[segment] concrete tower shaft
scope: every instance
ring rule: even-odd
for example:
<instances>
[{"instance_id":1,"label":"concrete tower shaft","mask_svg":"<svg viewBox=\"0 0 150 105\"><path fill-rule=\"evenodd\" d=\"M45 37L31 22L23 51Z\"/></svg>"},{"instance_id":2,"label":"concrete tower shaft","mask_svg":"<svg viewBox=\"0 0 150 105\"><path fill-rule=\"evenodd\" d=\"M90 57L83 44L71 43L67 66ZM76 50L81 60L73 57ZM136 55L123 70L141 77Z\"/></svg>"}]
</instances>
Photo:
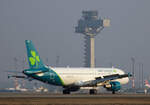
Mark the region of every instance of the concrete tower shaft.
<instances>
[{"instance_id":1,"label":"concrete tower shaft","mask_svg":"<svg viewBox=\"0 0 150 105\"><path fill-rule=\"evenodd\" d=\"M91 55L90 66L90 67L94 68L95 66L95 41L94 37L91 37L90 40L90 48L91 52L90 50L91 54L90 57Z\"/></svg>"},{"instance_id":2,"label":"concrete tower shaft","mask_svg":"<svg viewBox=\"0 0 150 105\"><path fill-rule=\"evenodd\" d=\"M87 35L84 36L85 42L84 48L85 46L84 52L85 50L84 55L84 67L95 67L95 38L90 36L85 36Z\"/></svg>"}]
</instances>

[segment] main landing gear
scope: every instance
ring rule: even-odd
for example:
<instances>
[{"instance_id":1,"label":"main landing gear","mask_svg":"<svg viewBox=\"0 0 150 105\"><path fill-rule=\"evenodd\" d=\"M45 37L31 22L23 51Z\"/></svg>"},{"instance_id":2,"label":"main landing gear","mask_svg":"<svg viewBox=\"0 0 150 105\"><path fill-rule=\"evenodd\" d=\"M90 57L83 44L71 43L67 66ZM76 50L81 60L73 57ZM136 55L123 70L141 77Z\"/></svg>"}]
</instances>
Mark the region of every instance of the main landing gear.
<instances>
[{"instance_id":1,"label":"main landing gear","mask_svg":"<svg viewBox=\"0 0 150 105\"><path fill-rule=\"evenodd\" d=\"M115 94L115 91L113 89L112 94Z\"/></svg>"},{"instance_id":2,"label":"main landing gear","mask_svg":"<svg viewBox=\"0 0 150 105\"><path fill-rule=\"evenodd\" d=\"M70 94L70 90L66 89L64 91L63 89L63 94Z\"/></svg>"},{"instance_id":3,"label":"main landing gear","mask_svg":"<svg viewBox=\"0 0 150 105\"><path fill-rule=\"evenodd\" d=\"M89 94L97 94L97 90L95 89L90 89L89 92Z\"/></svg>"},{"instance_id":4,"label":"main landing gear","mask_svg":"<svg viewBox=\"0 0 150 105\"><path fill-rule=\"evenodd\" d=\"M97 94L97 90L95 89L91 89L89 90L89 94L93 95L91 94ZM66 89L64 89L63 92L63 94L70 94L70 90Z\"/></svg>"}]
</instances>

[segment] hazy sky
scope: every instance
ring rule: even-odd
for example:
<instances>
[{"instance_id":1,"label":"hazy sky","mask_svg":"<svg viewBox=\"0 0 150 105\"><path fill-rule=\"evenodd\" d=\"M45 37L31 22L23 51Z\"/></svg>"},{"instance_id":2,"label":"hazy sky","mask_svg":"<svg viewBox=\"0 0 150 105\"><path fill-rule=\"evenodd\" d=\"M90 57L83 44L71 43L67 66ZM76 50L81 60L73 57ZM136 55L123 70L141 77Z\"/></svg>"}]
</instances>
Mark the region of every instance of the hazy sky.
<instances>
[{"instance_id":1,"label":"hazy sky","mask_svg":"<svg viewBox=\"0 0 150 105\"><path fill-rule=\"evenodd\" d=\"M111 25L109 28L105 28L96 38L96 67L110 67L111 62L115 68L116 67L123 69L127 72L131 71L131 57L135 57L136 65L136 69L137 75L139 70L138 65L140 62L144 64L144 72L146 79L150 74L149 70L150 60L150 0L0 0L0 84L0 88L3 87L12 86L12 81L7 79L7 73L4 73L4 71L9 70L15 70L14 56L18 59L17 66L18 64L18 71L22 71L22 62L24 57L26 57L26 51L24 43L24 40L28 39L32 40L39 52L44 62L47 61L44 59L48 58L50 60L48 62L50 66L56 66L56 56L60 56L60 66L64 66L79 67L83 66L84 41L83 35L77 34L74 32L77 25L77 21L81 18L82 10L99 10L99 15L103 18L109 18L111 21Z\"/></svg>"}]
</instances>

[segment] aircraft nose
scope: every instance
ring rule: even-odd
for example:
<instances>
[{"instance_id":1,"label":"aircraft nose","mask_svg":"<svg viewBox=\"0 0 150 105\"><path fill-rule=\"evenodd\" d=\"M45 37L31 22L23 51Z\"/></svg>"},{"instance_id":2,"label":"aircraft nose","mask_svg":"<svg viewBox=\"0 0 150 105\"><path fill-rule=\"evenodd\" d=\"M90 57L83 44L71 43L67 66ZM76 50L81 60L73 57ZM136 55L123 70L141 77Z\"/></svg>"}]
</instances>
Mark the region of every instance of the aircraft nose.
<instances>
[{"instance_id":1,"label":"aircraft nose","mask_svg":"<svg viewBox=\"0 0 150 105\"><path fill-rule=\"evenodd\" d=\"M129 78L128 77L124 78L125 85L126 84L129 82Z\"/></svg>"}]
</instances>

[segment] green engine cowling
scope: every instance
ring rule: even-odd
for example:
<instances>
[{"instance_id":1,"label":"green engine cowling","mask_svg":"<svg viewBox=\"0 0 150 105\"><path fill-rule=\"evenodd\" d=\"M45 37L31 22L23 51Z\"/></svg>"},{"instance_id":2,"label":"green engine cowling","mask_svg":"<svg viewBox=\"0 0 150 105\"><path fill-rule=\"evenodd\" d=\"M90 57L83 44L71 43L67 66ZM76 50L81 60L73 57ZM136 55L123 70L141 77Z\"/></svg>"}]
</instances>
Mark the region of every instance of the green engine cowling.
<instances>
[{"instance_id":1,"label":"green engine cowling","mask_svg":"<svg viewBox=\"0 0 150 105\"><path fill-rule=\"evenodd\" d=\"M110 84L110 86L104 86L104 88L105 88L109 91L117 91L121 89L121 85L120 82L116 81L112 81L108 84Z\"/></svg>"}]
</instances>

